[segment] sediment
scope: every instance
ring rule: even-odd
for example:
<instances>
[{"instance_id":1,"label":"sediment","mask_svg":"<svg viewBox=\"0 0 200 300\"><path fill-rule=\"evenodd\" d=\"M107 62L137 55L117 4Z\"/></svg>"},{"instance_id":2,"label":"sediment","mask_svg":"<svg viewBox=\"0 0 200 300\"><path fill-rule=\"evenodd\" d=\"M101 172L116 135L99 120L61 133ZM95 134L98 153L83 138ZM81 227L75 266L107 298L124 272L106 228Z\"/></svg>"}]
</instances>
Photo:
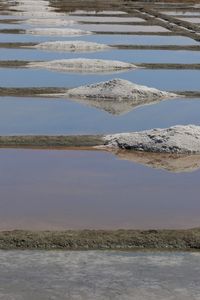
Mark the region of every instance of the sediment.
<instances>
[{"instance_id":1,"label":"sediment","mask_svg":"<svg viewBox=\"0 0 200 300\"><path fill-rule=\"evenodd\" d=\"M20 230L0 232L0 249L23 249L52 250L58 249L67 250L133 250L145 249L148 250L180 250L178 251L200 250L200 229L192 229L188 230L81 230L77 231L73 230L61 231L22 231Z\"/></svg>"}]
</instances>

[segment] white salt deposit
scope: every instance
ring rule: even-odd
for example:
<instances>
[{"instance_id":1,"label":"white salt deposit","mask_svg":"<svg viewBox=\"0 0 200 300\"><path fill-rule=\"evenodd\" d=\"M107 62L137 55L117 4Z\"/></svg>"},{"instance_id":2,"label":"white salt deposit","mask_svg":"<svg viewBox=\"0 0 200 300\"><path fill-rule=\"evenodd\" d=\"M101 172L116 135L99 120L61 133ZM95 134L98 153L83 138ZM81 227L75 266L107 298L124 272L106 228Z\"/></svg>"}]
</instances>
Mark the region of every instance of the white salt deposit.
<instances>
[{"instance_id":1,"label":"white salt deposit","mask_svg":"<svg viewBox=\"0 0 200 300\"><path fill-rule=\"evenodd\" d=\"M31 11L29 12L36 11L42 11L46 12L51 11L54 9L52 8L47 6L39 5L26 4L24 5L12 6L11 9L28 12Z\"/></svg>"},{"instance_id":2,"label":"white salt deposit","mask_svg":"<svg viewBox=\"0 0 200 300\"><path fill-rule=\"evenodd\" d=\"M83 86L69 90L68 94L73 97L78 97L82 98L93 99L112 100L114 99L119 101L124 100L131 100L131 101L135 100L135 102L139 101L143 99L148 99L159 100L157 99L176 97L176 95L174 94L158 90L157 89L135 84L126 80L118 79L114 79L109 81ZM131 66L134 67L134 65Z\"/></svg>"},{"instance_id":3,"label":"white salt deposit","mask_svg":"<svg viewBox=\"0 0 200 300\"><path fill-rule=\"evenodd\" d=\"M187 154L191 154L200 153L200 126L196 126L192 125L183 126L179 125L180 126L176 126L164 129L155 129L138 132L124 133L109 135L104 137L105 144L107 147L133 150L151 152L166 153Z\"/></svg>"},{"instance_id":4,"label":"white salt deposit","mask_svg":"<svg viewBox=\"0 0 200 300\"><path fill-rule=\"evenodd\" d=\"M93 34L91 33L93 32L81 30L80 29L64 28L34 28L32 29L27 29L26 32L30 34L39 35L52 35L57 36L55 35L62 36L71 36L75 35L77 36Z\"/></svg>"},{"instance_id":5,"label":"white salt deposit","mask_svg":"<svg viewBox=\"0 0 200 300\"><path fill-rule=\"evenodd\" d=\"M91 15L95 14L98 15L102 14L107 15L122 15L127 14L126 12L122 11L104 11L106 10L97 12L96 11L92 11L80 10L76 10L76 11L69 13L72 15L77 15L75 14L82 15L88 15L92 14Z\"/></svg>"},{"instance_id":6,"label":"white salt deposit","mask_svg":"<svg viewBox=\"0 0 200 300\"><path fill-rule=\"evenodd\" d=\"M36 25L40 25L51 26L51 25L56 26L67 26L72 25L77 23L77 22L73 20L69 20L56 18L45 18L43 19L37 18L35 19L29 19L25 20L25 23L30 24Z\"/></svg>"},{"instance_id":7,"label":"white salt deposit","mask_svg":"<svg viewBox=\"0 0 200 300\"><path fill-rule=\"evenodd\" d=\"M75 59L66 59L49 61L39 62L32 62L28 64L28 67L45 68L53 70L62 71L82 72L93 73L100 72L117 71L127 69L135 68L136 67L132 64L119 61L106 60L96 59L92 59L79 58ZM72 92L73 94L73 90L69 90Z\"/></svg>"},{"instance_id":8,"label":"white salt deposit","mask_svg":"<svg viewBox=\"0 0 200 300\"><path fill-rule=\"evenodd\" d=\"M98 51L107 49L111 48L108 45L90 42L80 41L57 41L53 42L46 42L38 44L35 46L33 47L46 50L61 51L79 52Z\"/></svg>"},{"instance_id":9,"label":"white salt deposit","mask_svg":"<svg viewBox=\"0 0 200 300\"><path fill-rule=\"evenodd\" d=\"M37 10L33 11L17 11L12 13L12 15L19 16L21 16L31 18L54 18L59 17L59 19L62 15L64 18L65 14L63 13L59 13L52 11L40 11L39 9L36 11Z\"/></svg>"}]
</instances>

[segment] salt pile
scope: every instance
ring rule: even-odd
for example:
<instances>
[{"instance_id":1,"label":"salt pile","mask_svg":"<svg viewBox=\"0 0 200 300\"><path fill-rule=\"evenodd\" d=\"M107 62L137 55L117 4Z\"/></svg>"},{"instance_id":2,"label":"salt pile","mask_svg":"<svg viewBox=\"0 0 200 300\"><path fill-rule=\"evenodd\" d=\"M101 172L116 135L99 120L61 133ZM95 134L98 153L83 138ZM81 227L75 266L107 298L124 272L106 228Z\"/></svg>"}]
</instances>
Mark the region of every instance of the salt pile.
<instances>
[{"instance_id":1,"label":"salt pile","mask_svg":"<svg viewBox=\"0 0 200 300\"><path fill-rule=\"evenodd\" d=\"M59 19L62 15L64 18L65 14L64 13L60 13L52 11L41 11L38 9L39 10L31 11L17 11L12 13L12 15L19 16L21 16L31 18L54 18L59 17Z\"/></svg>"},{"instance_id":2,"label":"salt pile","mask_svg":"<svg viewBox=\"0 0 200 300\"><path fill-rule=\"evenodd\" d=\"M132 64L119 61L106 60L94 59L89 59L79 58L77 59L67 59L50 61L38 62L32 62L28 64L28 67L45 68L53 70L62 71L60 72L68 71L93 73L114 71L125 70L133 68L135 68L136 67ZM70 90L71 95L78 90L79 91L83 91L84 94L84 89L88 87L84 87L76 89Z\"/></svg>"},{"instance_id":3,"label":"salt pile","mask_svg":"<svg viewBox=\"0 0 200 300\"><path fill-rule=\"evenodd\" d=\"M131 150L151 152L166 153L187 154L191 154L200 153L200 126L189 125L185 126L178 125L176 126L164 129L156 129L148 130L140 132L124 133L109 135L104 137L105 144L107 147L125 149Z\"/></svg>"},{"instance_id":4,"label":"salt pile","mask_svg":"<svg viewBox=\"0 0 200 300\"><path fill-rule=\"evenodd\" d=\"M93 34L91 33L93 32L76 29L68 28L32 28L34 29L30 29L26 30L27 33L37 35L52 35L57 36L55 35L62 36L71 36L75 35L77 36Z\"/></svg>"},{"instance_id":5,"label":"salt pile","mask_svg":"<svg viewBox=\"0 0 200 300\"><path fill-rule=\"evenodd\" d=\"M108 81L90 85L83 86L69 90L68 93L69 96L74 97L91 99L114 100L122 101L123 100L131 100L131 101L135 100L135 102L145 99L145 100L149 99L156 100L160 99L176 97L176 95L174 94L158 90L157 89L135 84L126 80L118 79L114 79L109 81ZM134 65L129 64L130 66L135 67Z\"/></svg>"},{"instance_id":6,"label":"salt pile","mask_svg":"<svg viewBox=\"0 0 200 300\"><path fill-rule=\"evenodd\" d=\"M17 10L22 11L28 12L31 11L29 12L36 11L42 11L46 12L51 11L54 9L51 7L41 5L40 7L40 5L24 4L25 5L12 6L9 8L19 11Z\"/></svg>"},{"instance_id":7,"label":"salt pile","mask_svg":"<svg viewBox=\"0 0 200 300\"><path fill-rule=\"evenodd\" d=\"M122 15L127 14L127 12L121 11L104 11L106 10L97 12L95 11L91 11L81 10L77 10L72 12L71 11L70 15L91 15L95 14L98 15L102 14L107 15Z\"/></svg>"},{"instance_id":8,"label":"salt pile","mask_svg":"<svg viewBox=\"0 0 200 300\"><path fill-rule=\"evenodd\" d=\"M56 18L55 19L53 18L46 18L42 19L38 18L39 19L29 19L25 20L25 23L29 24L38 25L43 25L47 26L51 25L56 26L67 26L72 25L77 23L76 21L72 20L68 20Z\"/></svg>"},{"instance_id":9,"label":"salt pile","mask_svg":"<svg viewBox=\"0 0 200 300\"><path fill-rule=\"evenodd\" d=\"M108 49L110 48L108 45L90 42L80 41L57 41L53 42L46 42L35 45L34 48L37 48L46 50L63 51L78 52L97 51Z\"/></svg>"}]
</instances>

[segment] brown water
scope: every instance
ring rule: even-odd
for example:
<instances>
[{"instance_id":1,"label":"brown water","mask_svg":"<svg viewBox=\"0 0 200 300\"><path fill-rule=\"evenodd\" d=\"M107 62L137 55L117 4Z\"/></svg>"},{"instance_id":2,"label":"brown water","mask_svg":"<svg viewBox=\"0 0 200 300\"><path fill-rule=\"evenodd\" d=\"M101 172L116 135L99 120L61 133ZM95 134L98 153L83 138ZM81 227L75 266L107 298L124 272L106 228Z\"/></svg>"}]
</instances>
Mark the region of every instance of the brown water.
<instances>
[{"instance_id":1,"label":"brown water","mask_svg":"<svg viewBox=\"0 0 200 300\"><path fill-rule=\"evenodd\" d=\"M200 170L189 173L173 173L144 166L132 161L121 160L116 156L110 153L93 151L57 150L28 150L0 149L0 188L1 192L0 203L0 229L34 229L97 228L186 228L199 226L199 218L200 204L198 195L199 191Z\"/></svg>"}]
</instances>

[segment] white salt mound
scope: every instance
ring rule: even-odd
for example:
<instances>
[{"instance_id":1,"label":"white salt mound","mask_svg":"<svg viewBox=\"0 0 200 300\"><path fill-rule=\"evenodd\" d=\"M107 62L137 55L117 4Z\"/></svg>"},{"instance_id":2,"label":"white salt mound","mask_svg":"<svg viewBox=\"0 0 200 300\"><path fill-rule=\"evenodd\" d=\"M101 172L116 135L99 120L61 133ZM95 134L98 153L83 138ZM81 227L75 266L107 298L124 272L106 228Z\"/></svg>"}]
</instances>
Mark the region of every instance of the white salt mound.
<instances>
[{"instance_id":1,"label":"white salt mound","mask_svg":"<svg viewBox=\"0 0 200 300\"><path fill-rule=\"evenodd\" d=\"M114 79L109 81L83 86L77 88L71 89L68 92L69 96L74 97L93 99L112 100L114 99L119 101L124 100L129 100L137 102L137 101L151 99L156 100L164 98L169 98L176 97L177 95L170 93L158 90L157 89L135 84L126 80L118 79ZM133 64L132 67L136 67ZM132 64L127 64L130 65Z\"/></svg>"},{"instance_id":2,"label":"white salt mound","mask_svg":"<svg viewBox=\"0 0 200 300\"><path fill-rule=\"evenodd\" d=\"M89 59L80 58L76 59L67 59L50 61L38 62L33 62L29 63L28 67L45 68L60 71L79 71L92 73L97 72L118 71L118 70L134 68L135 66L129 63L127 63L119 61L106 60L94 59ZM72 93L78 89L74 89L69 91L71 92ZM79 90L85 88L78 88Z\"/></svg>"},{"instance_id":3,"label":"white salt mound","mask_svg":"<svg viewBox=\"0 0 200 300\"><path fill-rule=\"evenodd\" d=\"M63 13L59 13L52 11L42 11L36 10L38 11L18 11L12 12L12 15L19 16L21 16L31 18L31 17L36 18L54 18L59 17L59 19L62 15L64 18L65 14Z\"/></svg>"},{"instance_id":4,"label":"white salt mound","mask_svg":"<svg viewBox=\"0 0 200 300\"><path fill-rule=\"evenodd\" d=\"M96 51L108 49L110 48L108 45L90 42L80 41L57 41L53 42L46 42L35 45L34 48L44 49L45 50L64 51L77 52L92 51Z\"/></svg>"},{"instance_id":5,"label":"white salt mound","mask_svg":"<svg viewBox=\"0 0 200 300\"><path fill-rule=\"evenodd\" d=\"M35 6L40 5L47 6L49 5L49 1L37 0L27 0L29 1L25 0L27 1L23 0L17 0L16 2L20 4L21 5L33 5Z\"/></svg>"},{"instance_id":6,"label":"white salt mound","mask_svg":"<svg viewBox=\"0 0 200 300\"><path fill-rule=\"evenodd\" d=\"M140 151L164 153L189 154L193 154L200 153L200 126L196 126L192 125L183 126L179 125L165 129L156 129L148 130L140 132L124 133L110 135L104 136L105 146L110 147Z\"/></svg>"},{"instance_id":7,"label":"white salt mound","mask_svg":"<svg viewBox=\"0 0 200 300\"><path fill-rule=\"evenodd\" d=\"M67 36L71 36L75 35L78 36L92 34L92 32L88 31L78 30L80 29L64 28L32 28L34 29L29 29L25 31L28 33L38 35L50 35Z\"/></svg>"},{"instance_id":8,"label":"white salt mound","mask_svg":"<svg viewBox=\"0 0 200 300\"><path fill-rule=\"evenodd\" d=\"M54 9L51 7L40 5L24 4L25 5L12 6L11 9L28 12L31 11L29 12L36 11L41 11L46 12L51 11Z\"/></svg>"},{"instance_id":9,"label":"white salt mound","mask_svg":"<svg viewBox=\"0 0 200 300\"><path fill-rule=\"evenodd\" d=\"M72 20L67 20L56 18L46 18L42 19L38 18L39 19L29 19L25 20L25 23L29 24L38 25L43 25L47 26L51 25L56 26L67 26L72 25L77 23L76 21Z\"/></svg>"},{"instance_id":10,"label":"white salt mound","mask_svg":"<svg viewBox=\"0 0 200 300\"><path fill-rule=\"evenodd\" d=\"M107 15L122 15L127 14L127 12L121 11L105 11L107 10L101 11L97 11L99 12L94 11L78 10L71 12L70 15L91 15L95 14L98 15L102 14Z\"/></svg>"}]
</instances>

